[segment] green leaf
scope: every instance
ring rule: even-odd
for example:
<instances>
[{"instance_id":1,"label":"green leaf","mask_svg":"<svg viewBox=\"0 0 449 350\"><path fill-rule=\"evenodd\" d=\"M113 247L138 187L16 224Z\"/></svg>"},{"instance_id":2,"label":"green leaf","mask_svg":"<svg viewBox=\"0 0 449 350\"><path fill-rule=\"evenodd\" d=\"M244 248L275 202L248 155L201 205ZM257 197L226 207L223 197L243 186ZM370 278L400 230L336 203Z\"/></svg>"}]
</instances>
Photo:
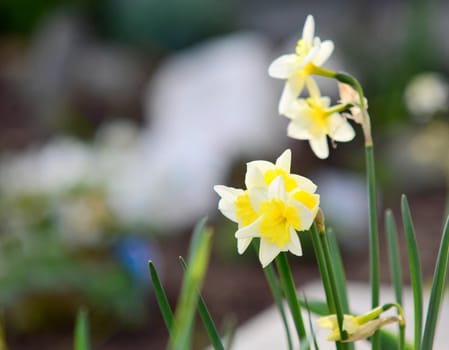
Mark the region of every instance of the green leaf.
<instances>
[{"instance_id":1,"label":"green leaf","mask_svg":"<svg viewBox=\"0 0 449 350\"><path fill-rule=\"evenodd\" d=\"M369 207L369 235L370 249L369 253L370 261L370 278L372 297L372 308L379 306L380 296L379 249L379 238L377 222L377 211L376 188L376 184L374 154L373 145L366 145L365 149L368 191ZM380 349L377 332L372 336L373 346L373 350L376 350ZM355 86L358 90L362 102L363 100L363 93L360 86L355 79L356 84Z\"/></svg>"},{"instance_id":2,"label":"green leaf","mask_svg":"<svg viewBox=\"0 0 449 350\"><path fill-rule=\"evenodd\" d=\"M395 299L398 304L402 305L402 295L403 291L402 278L402 272L400 262L400 253L398 241L398 236L395 222L393 214L391 210L387 210L385 214L385 222L389 256L391 275L393 283L395 294ZM398 330L399 334L398 340L399 344L398 349L401 350L404 348L405 340L405 336L404 327L398 326Z\"/></svg>"},{"instance_id":3,"label":"green leaf","mask_svg":"<svg viewBox=\"0 0 449 350\"><path fill-rule=\"evenodd\" d=\"M348 313L350 309L347 293L346 276L344 271L344 267L340 252L339 246L335 235L332 229L328 229L327 234L329 245L330 254L331 262L334 268L335 275L337 288L341 299L342 308L344 313Z\"/></svg>"},{"instance_id":4,"label":"green leaf","mask_svg":"<svg viewBox=\"0 0 449 350\"><path fill-rule=\"evenodd\" d=\"M284 305L282 301L282 288L280 282L272 265L273 264L269 264L268 266L263 269L266 278L273 296L276 305L281 317L284 327L286 334L288 346L288 350L293 350L293 346L290 331L287 320L284 308ZM257 250L256 244L253 239L253 247Z\"/></svg>"},{"instance_id":5,"label":"green leaf","mask_svg":"<svg viewBox=\"0 0 449 350\"><path fill-rule=\"evenodd\" d=\"M327 316L331 313L326 302L318 300L307 300L307 305L305 300L299 299L300 305L303 307L307 307L309 311L316 315L321 316Z\"/></svg>"},{"instance_id":6,"label":"green leaf","mask_svg":"<svg viewBox=\"0 0 449 350\"><path fill-rule=\"evenodd\" d=\"M155 293L156 298L167 329L170 334L173 324L174 316L171 308L168 302L168 300L154 265L152 261L149 261L149 269L152 282Z\"/></svg>"},{"instance_id":7,"label":"green leaf","mask_svg":"<svg viewBox=\"0 0 449 350\"><path fill-rule=\"evenodd\" d=\"M449 257L449 215L446 220L445 228L444 228L439 251L436 263L433 282L429 302L422 344L422 349L432 349L436 328L436 326L443 296L448 267Z\"/></svg>"},{"instance_id":8,"label":"green leaf","mask_svg":"<svg viewBox=\"0 0 449 350\"><path fill-rule=\"evenodd\" d=\"M75 326L74 343L74 350L90 350L89 335L89 329L87 312L84 308L78 309L78 312Z\"/></svg>"},{"instance_id":9,"label":"green leaf","mask_svg":"<svg viewBox=\"0 0 449 350\"><path fill-rule=\"evenodd\" d=\"M190 349L190 345L191 333L193 328L194 316L198 301L199 296L198 292L200 289L204 278L208 263L210 254L211 240L212 233L211 229L205 228L205 218L197 224L191 241L191 245L189 251L189 263L184 277L176 311L175 318L169 344L168 349L173 350L185 350Z\"/></svg>"},{"instance_id":10,"label":"green leaf","mask_svg":"<svg viewBox=\"0 0 449 350\"><path fill-rule=\"evenodd\" d=\"M414 343L415 349L421 349L422 319L423 298L422 293L422 273L415 232L407 200L405 195L402 196L401 204L402 216L406 240L409 259L410 274L413 293L414 307Z\"/></svg>"},{"instance_id":11,"label":"green leaf","mask_svg":"<svg viewBox=\"0 0 449 350\"><path fill-rule=\"evenodd\" d=\"M290 309L301 346L306 343L308 344L306 331L304 325L301 313L300 305L298 299L296 295L296 291L295 286L292 275L287 256L285 252L281 252L275 259L276 264L279 274L285 296ZM306 345L306 349L310 349L308 345Z\"/></svg>"},{"instance_id":12,"label":"green leaf","mask_svg":"<svg viewBox=\"0 0 449 350\"><path fill-rule=\"evenodd\" d=\"M221 339L205 302L203 298L198 291L199 298L198 303L198 309L200 316L210 340L213 347L217 350L224 350L224 347L221 341ZM186 272L188 268L186 261L181 257L179 257L181 265Z\"/></svg>"}]
</instances>

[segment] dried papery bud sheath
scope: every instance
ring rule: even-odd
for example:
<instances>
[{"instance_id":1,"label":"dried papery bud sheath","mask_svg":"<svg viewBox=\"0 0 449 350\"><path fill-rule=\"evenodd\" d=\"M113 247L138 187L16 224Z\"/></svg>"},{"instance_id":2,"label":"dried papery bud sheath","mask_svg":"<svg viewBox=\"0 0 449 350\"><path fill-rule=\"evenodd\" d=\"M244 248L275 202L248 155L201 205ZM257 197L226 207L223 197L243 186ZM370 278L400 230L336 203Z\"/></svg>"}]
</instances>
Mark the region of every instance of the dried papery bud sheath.
<instances>
[{"instance_id":1,"label":"dried papery bud sheath","mask_svg":"<svg viewBox=\"0 0 449 350\"><path fill-rule=\"evenodd\" d=\"M321 208L320 207L315 218L315 223L320 233L325 234L326 230L325 223L325 217L323 212Z\"/></svg>"}]
</instances>

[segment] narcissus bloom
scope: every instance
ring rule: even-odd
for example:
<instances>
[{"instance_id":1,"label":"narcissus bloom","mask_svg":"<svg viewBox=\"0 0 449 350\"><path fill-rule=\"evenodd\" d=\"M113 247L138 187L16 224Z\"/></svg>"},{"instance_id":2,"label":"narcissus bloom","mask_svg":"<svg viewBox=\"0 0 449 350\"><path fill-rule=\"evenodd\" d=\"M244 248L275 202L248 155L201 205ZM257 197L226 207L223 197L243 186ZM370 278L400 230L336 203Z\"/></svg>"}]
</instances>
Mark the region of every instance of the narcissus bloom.
<instances>
[{"instance_id":1,"label":"narcissus bloom","mask_svg":"<svg viewBox=\"0 0 449 350\"><path fill-rule=\"evenodd\" d=\"M260 238L259 258L263 267L267 266L281 251L289 251L296 255L303 255L297 231L301 231L309 229L319 209L319 195L315 194L316 186L313 182L304 177L290 173L291 151L287 150L273 163L266 161L255 161L247 164L247 171L245 179L247 190L239 189L218 185L213 188L220 196L219 209L226 217L238 224L238 229L235 235L238 242L238 251L241 255L246 249L253 238Z\"/></svg>"},{"instance_id":2,"label":"narcissus bloom","mask_svg":"<svg viewBox=\"0 0 449 350\"><path fill-rule=\"evenodd\" d=\"M253 205L258 217L253 223L238 230L235 235L237 239L260 238L259 259L263 267L267 266L280 252L288 251L298 256L302 255L302 250L298 235L296 231L301 231L309 229L313 222L314 216L311 210L299 200L295 197L296 191L287 194L285 183L282 176L278 176L271 182L266 191L255 191L252 200ZM252 190L249 190L249 195L252 196ZM300 195L298 199L302 199Z\"/></svg>"},{"instance_id":3,"label":"narcissus bloom","mask_svg":"<svg viewBox=\"0 0 449 350\"><path fill-rule=\"evenodd\" d=\"M313 16L309 15L306 20L303 28L302 37L297 43L295 53L281 56L272 62L268 70L269 75L274 78L288 79L283 90L279 105L279 113L284 114L291 104L300 94L305 84L313 80L310 75L314 73L314 69L324 64L332 53L334 48L333 42L329 40L321 41L320 38L314 36L315 25Z\"/></svg>"},{"instance_id":4,"label":"narcissus bloom","mask_svg":"<svg viewBox=\"0 0 449 350\"><path fill-rule=\"evenodd\" d=\"M399 305L393 304L387 304L381 307L378 307L360 316L344 315L343 320L342 329L347 332L348 338L343 341L338 326L337 316L335 314L319 318L316 323L322 328L332 330L327 337L327 340L332 341L336 341L351 342L368 338L374 334L377 330L386 325L391 323L398 322L403 326L404 322L402 314L402 309ZM393 306L398 307L399 314L401 315L382 318L378 318L385 310Z\"/></svg>"},{"instance_id":5,"label":"narcissus bloom","mask_svg":"<svg viewBox=\"0 0 449 350\"><path fill-rule=\"evenodd\" d=\"M310 97L306 99L298 99L293 102L286 114L287 118L291 119L287 131L288 136L297 139L304 140L308 140L311 147L316 156L322 159L327 158L329 154L329 149L327 139L328 135L333 141L346 142L352 140L355 135L354 130L347 120L339 113L347 107L341 104L330 107L330 97L322 97L317 85L314 83L309 86Z\"/></svg>"}]
</instances>

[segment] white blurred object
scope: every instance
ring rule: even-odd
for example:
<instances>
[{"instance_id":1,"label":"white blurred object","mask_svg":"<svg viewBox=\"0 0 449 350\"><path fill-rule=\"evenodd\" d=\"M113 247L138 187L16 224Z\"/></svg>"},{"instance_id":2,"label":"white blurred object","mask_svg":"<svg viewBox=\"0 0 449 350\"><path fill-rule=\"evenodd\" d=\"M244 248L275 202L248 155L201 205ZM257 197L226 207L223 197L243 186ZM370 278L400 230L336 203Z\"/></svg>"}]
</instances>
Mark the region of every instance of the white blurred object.
<instances>
[{"instance_id":1,"label":"white blurred object","mask_svg":"<svg viewBox=\"0 0 449 350\"><path fill-rule=\"evenodd\" d=\"M111 190L110 204L125 220L144 221L165 229L176 229L192 223L215 208L218 200L212 189L213 185L224 181L232 161L241 157L260 154L271 150L285 139L285 129L276 117L276 101L272 83L267 74L269 58L268 44L261 37L251 34L236 34L228 37L209 41L170 58L159 68L149 86L145 98L146 112L150 127L144 130L135 159L118 177Z\"/></svg>"},{"instance_id":2,"label":"white blurred object","mask_svg":"<svg viewBox=\"0 0 449 350\"><path fill-rule=\"evenodd\" d=\"M66 137L62 137L53 140L40 148L35 147L28 150L21 154L10 154L2 157L0 163L0 189L3 194L13 195L28 194L54 194L69 188L80 183L84 182L86 178L91 170L92 154L90 148L77 140Z\"/></svg>"},{"instance_id":3,"label":"white blurred object","mask_svg":"<svg viewBox=\"0 0 449 350\"><path fill-rule=\"evenodd\" d=\"M320 193L320 206L324 213L327 225L333 228L336 235L340 243L345 247L352 250L360 247L366 245L366 232L368 225L368 209L366 204L368 200L365 180L362 176L342 170L327 168L314 176L314 181L318 186L318 193Z\"/></svg>"},{"instance_id":4,"label":"white blurred object","mask_svg":"<svg viewBox=\"0 0 449 350\"><path fill-rule=\"evenodd\" d=\"M448 105L449 91L449 86L446 79L441 74L432 72L428 72L419 74L413 77L406 87L404 96L407 108L409 109L416 121L423 122L429 121L436 112L446 109Z\"/></svg>"}]
</instances>

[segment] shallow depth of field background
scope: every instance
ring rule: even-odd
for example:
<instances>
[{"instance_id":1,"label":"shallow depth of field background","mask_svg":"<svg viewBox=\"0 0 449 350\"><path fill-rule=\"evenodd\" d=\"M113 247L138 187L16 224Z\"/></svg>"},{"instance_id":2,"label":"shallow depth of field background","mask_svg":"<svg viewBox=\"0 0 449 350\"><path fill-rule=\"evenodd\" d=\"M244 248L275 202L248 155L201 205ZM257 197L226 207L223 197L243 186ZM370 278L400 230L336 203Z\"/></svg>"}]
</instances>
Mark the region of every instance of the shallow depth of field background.
<instances>
[{"instance_id":1,"label":"shallow depth of field background","mask_svg":"<svg viewBox=\"0 0 449 350\"><path fill-rule=\"evenodd\" d=\"M293 150L293 170L312 179L317 185L328 224L336 230L343 252L349 280L368 281L368 246L363 137L358 128L356 140L333 149L328 160L317 160L306 142L286 138L287 120L276 113L283 82L267 77L267 65L280 54L293 52L307 13L315 16L317 36L335 41L335 50L326 67L347 71L359 78L368 97L374 134L379 195L379 214L390 206L397 215L400 195L407 192L415 222L425 278L432 275L449 184L449 21L449 4L438 1L334 1L104 0L3 0L0 6L0 307L7 339L11 349L70 349L74 318L80 305L88 308L94 349L164 349L167 337L149 282L147 263L150 258L158 267L171 303L175 305L182 273L177 257L186 254L191 230L196 221L207 215L215 228L214 247L203 293L219 326L226 320L240 324L272 303L258 259L250 253L238 257L234 236L235 227L218 213L214 184L242 187L246 161L258 159L275 160L287 147ZM298 287L319 277L307 237L303 235L304 257L292 261ZM323 93L338 101L336 83L320 79ZM204 331L198 326L195 349L206 345ZM382 250L382 281L388 283L386 251ZM385 241L381 228L381 244Z\"/></svg>"}]
</instances>

